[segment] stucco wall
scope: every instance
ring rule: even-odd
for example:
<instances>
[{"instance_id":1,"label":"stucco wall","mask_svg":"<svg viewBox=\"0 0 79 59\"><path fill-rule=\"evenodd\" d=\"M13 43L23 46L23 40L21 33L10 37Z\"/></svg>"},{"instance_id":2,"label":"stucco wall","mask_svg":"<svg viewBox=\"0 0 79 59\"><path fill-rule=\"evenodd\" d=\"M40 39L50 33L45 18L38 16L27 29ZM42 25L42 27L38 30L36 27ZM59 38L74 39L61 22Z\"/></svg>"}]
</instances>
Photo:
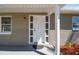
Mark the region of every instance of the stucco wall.
<instances>
[{"instance_id":1,"label":"stucco wall","mask_svg":"<svg viewBox=\"0 0 79 59\"><path fill-rule=\"evenodd\" d=\"M61 40L60 41L61 45L64 45L68 39L71 35L73 31L72 30L72 17L75 16L79 16L79 14L62 14L61 17L61 30L60 34L61 36ZM78 39L79 39L78 37L77 40ZM75 42L77 41L75 38L76 41ZM78 40L78 41L79 41L79 40Z\"/></svg>"},{"instance_id":2,"label":"stucco wall","mask_svg":"<svg viewBox=\"0 0 79 59\"><path fill-rule=\"evenodd\" d=\"M3 44L6 45L4 44L9 45L26 45L24 44L28 43L28 29L29 31L28 26L28 15L26 14L21 14L15 13L17 14L13 13L9 13L11 14L0 14L1 17L1 15L6 16L10 16L8 15L12 16L12 34L10 35L0 35L0 44ZM26 18L27 19L24 19L24 15Z\"/></svg>"},{"instance_id":3,"label":"stucco wall","mask_svg":"<svg viewBox=\"0 0 79 59\"><path fill-rule=\"evenodd\" d=\"M74 31L71 33L75 33L74 34L72 38L72 41L71 42L75 44L79 44L79 31Z\"/></svg>"},{"instance_id":4,"label":"stucco wall","mask_svg":"<svg viewBox=\"0 0 79 59\"><path fill-rule=\"evenodd\" d=\"M79 14L61 14L60 17L60 29L61 27L60 36L61 36L60 39L61 37L60 41L60 45L64 45L65 44L67 40L70 36L73 31L72 30L72 17L75 16L79 16ZM53 44L57 43L53 41L56 41L56 37L55 26L55 17L54 16L56 15L52 14L50 18L51 18L50 23L50 35L49 39L50 37L49 41ZM77 38L75 42L77 42L78 44L79 39L78 41L79 38Z\"/></svg>"},{"instance_id":5,"label":"stucco wall","mask_svg":"<svg viewBox=\"0 0 79 59\"><path fill-rule=\"evenodd\" d=\"M62 14L60 20L61 18L60 23L60 27L61 29L60 34L61 38L60 36L61 39L60 40L60 45L64 45L68 39L70 35L72 32L72 15L68 14Z\"/></svg>"}]
</instances>

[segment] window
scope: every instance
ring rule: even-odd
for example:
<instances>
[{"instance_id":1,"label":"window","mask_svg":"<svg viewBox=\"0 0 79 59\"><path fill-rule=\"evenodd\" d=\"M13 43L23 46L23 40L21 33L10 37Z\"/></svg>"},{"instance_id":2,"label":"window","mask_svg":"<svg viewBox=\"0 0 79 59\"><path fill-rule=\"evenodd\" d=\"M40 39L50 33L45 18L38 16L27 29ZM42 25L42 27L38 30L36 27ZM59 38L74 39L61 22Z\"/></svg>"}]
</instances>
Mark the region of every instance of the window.
<instances>
[{"instance_id":1,"label":"window","mask_svg":"<svg viewBox=\"0 0 79 59\"><path fill-rule=\"evenodd\" d=\"M48 22L48 16L46 16L46 22Z\"/></svg>"},{"instance_id":2,"label":"window","mask_svg":"<svg viewBox=\"0 0 79 59\"><path fill-rule=\"evenodd\" d=\"M49 28L49 20L47 15L45 18L45 34L46 42L48 42L48 38Z\"/></svg>"},{"instance_id":3,"label":"window","mask_svg":"<svg viewBox=\"0 0 79 59\"><path fill-rule=\"evenodd\" d=\"M30 23L30 29L33 29L33 23Z\"/></svg>"},{"instance_id":4,"label":"window","mask_svg":"<svg viewBox=\"0 0 79 59\"><path fill-rule=\"evenodd\" d=\"M1 16L0 19L0 34L11 34L11 27L12 29L11 21L11 17L7 16Z\"/></svg>"},{"instance_id":5,"label":"window","mask_svg":"<svg viewBox=\"0 0 79 59\"><path fill-rule=\"evenodd\" d=\"M30 30L30 35L33 35L33 30Z\"/></svg>"},{"instance_id":6,"label":"window","mask_svg":"<svg viewBox=\"0 0 79 59\"><path fill-rule=\"evenodd\" d=\"M46 35L48 35L48 30L46 30Z\"/></svg>"},{"instance_id":7,"label":"window","mask_svg":"<svg viewBox=\"0 0 79 59\"><path fill-rule=\"evenodd\" d=\"M33 22L33 16L30 16L30 22Z\"/></svg>"},{"instance_id":8,"label":"window","mask_svg":"<svg viewBox=\"0 0 79 59\"><path fill-rule=\"evenodd\" d=\"M30 37L30 42L33 42L33 37Z\"/></svg>"},{"instance_id":9,"label":"window","mask_svg":"<svg viewBox=\"0 0 79 59\"><path fill-rule=\"evenodd\" d=\"M48 25L49 26L47 22L46 24L46 29L48 29Z\"/></svg>"},{"instance_id":10,"label":"window","mask_svg":"<svg viewBox=\"0 0 79 59\"><path fill-rule=\"evenodd\" d=\"M79 30L79 16L73 16L72 19L72 30Z\"/></svg>"},{"instance_id":11,"label":"window","mask_svg":"<svg viewBox=\"0 0 79 59\"><path fill-rule=\"evenodd\" d=\"M29 22L30 26L30 43L33 43L33 16L30 16L30 24Z\"/></svg>"}]
</instances>

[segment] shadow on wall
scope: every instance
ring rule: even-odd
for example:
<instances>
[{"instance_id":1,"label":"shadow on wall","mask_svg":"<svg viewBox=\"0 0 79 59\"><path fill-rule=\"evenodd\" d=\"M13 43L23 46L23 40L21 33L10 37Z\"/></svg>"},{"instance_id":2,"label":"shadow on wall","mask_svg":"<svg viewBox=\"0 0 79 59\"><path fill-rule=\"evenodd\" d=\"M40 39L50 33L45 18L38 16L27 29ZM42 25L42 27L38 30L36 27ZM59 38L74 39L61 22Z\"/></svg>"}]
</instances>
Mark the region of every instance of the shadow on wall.
<instances>
[{"instance_id":1,"label":"shadow on wall","mask_svg":"<svg viewBox=\"0 0 79 59\"><path fill-rule=\"evenodd\" d=\"M72 31L67 40L66 43L67 45L70 41L72 44L76 44L79 43L79 31Z\"/></svg>"}]
</instances>

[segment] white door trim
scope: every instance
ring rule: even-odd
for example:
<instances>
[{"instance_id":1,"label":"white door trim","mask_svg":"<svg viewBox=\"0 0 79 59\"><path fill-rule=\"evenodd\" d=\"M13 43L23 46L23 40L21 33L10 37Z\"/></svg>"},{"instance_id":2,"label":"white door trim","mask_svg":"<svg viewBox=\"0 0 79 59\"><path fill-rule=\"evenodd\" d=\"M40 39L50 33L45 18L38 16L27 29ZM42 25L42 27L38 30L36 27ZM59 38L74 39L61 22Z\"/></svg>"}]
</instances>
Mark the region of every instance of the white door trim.
<instances>
[{"instance_id":1,"label":"white door trim","mask_svg":"<svg viewBox=\"0 0 79 59\"><path fill-rule=\"evenodd\" d=\"M30 16L48 16L49 25L47 26L49 26L48 29L48 39L49 37L50 26L50 19L48 15L29 15L29 44L34 44L30 42Z\"/></svg>"}]
</instances>

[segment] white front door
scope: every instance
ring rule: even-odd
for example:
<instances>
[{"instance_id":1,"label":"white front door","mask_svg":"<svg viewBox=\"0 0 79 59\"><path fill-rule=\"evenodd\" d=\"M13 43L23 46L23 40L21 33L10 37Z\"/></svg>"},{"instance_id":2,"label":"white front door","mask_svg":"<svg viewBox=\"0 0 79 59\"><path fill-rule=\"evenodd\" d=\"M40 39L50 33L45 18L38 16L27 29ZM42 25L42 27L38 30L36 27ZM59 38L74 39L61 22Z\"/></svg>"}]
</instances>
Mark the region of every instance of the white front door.
<instances>
[{"instance_id":1,"label":"white front door","mask_svg":"<svg viewBox=\"0 0 79 59\"><path fill-rule=\"evenodd\" d=\"M45 16L38 15L34 15L30 17L30 43L33 44L35 42L41 43L46 41L46 39L45 35L46 37L45 32Z\"/></svg>"},{"instance_id":2,"label":"white front door","mask_svg":"<svg viewBox=\"0 0 79 59\"><path fill-rule=\"evenodd\" d=\"M34 16L34 22L33 20L34 24L33 27L34 25L34 29L33 33L34 31L33 38L33 42L40 42L40 43L45 41L45 34L44 36L45 28L45 23L44 25L45 20L45 16Z\"/></svg>"}]
</instances>

